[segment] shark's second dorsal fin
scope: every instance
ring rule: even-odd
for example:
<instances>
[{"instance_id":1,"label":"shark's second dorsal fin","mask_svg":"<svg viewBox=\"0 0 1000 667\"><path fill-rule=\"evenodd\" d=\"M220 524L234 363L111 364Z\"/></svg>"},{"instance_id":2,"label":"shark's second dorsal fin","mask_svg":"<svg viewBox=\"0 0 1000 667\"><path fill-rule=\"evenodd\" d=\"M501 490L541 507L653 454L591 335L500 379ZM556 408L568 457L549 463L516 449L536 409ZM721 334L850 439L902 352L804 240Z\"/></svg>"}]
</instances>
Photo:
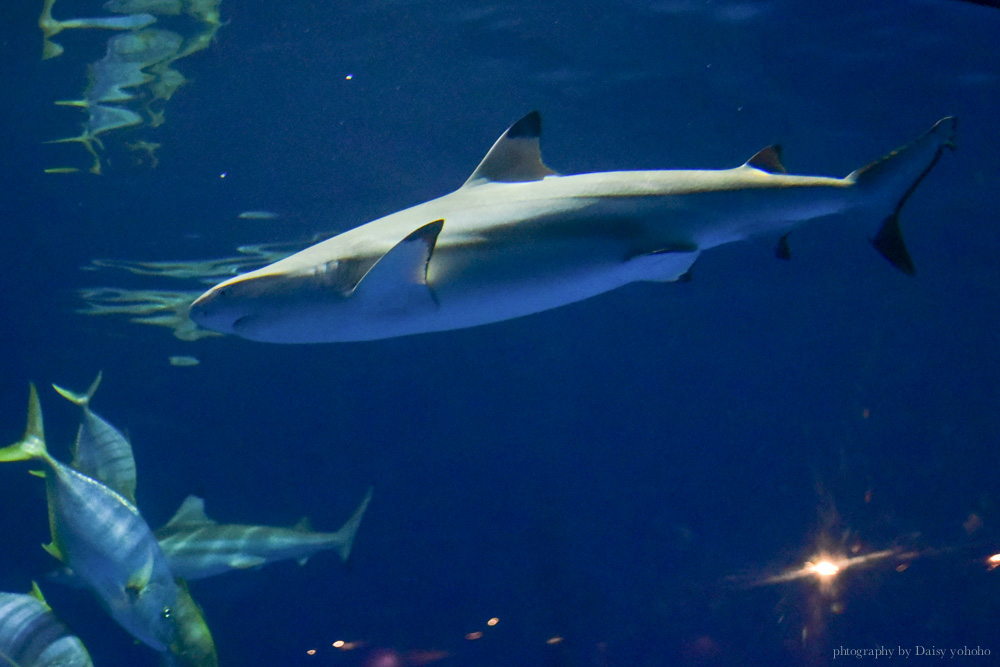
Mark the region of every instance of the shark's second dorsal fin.
<instances>
[{"instance_id":1,"label":"shark's second dorsal fin","mask_svg":"<svg viewBox=\"0 0 1000 667\"><path fill-rule=\"evenodd\" d=\"M509 127L503 135L498 139L472 174L462 187L468 187L487 182L525 182L541 180L546 176L556 173L542 162L540 147L541 118L538 111L532 111Z\"/></svg>"},{"instance_id":2,"label":"shark's second dorsal fin","mask_svg":"<svg viewBox=\"0 0 1000 667\"><path fill-rule=\"evenodd\" d=\"M774 145L763 148L746 162L746 165L771 174L786 174L787 172L780 159L782 150L781 145Z\"/></svg>"},{"instance_id":3,"label":"shark's second dorsal fin","mask_svg":"<svg viewBox=\"0 0 1000 667\"><path fill-rule=\"evenodd\" d=\"M167 522L166 526L199 525L212 524L217 523L206 515L204 508L204 499L193 495L188 495L172 518Z\"/></svg>"}]
</instances>

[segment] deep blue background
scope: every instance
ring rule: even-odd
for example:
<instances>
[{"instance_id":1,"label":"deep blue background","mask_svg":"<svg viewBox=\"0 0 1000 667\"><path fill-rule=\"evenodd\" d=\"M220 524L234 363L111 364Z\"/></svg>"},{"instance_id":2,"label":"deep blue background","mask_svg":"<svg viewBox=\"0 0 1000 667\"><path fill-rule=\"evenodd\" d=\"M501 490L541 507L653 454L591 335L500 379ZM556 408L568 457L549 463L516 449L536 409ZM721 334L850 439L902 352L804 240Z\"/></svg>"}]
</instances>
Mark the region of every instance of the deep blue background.
<instances>
[{"instance_id":1,"label":"deep blue background","mask_svg":"<svg viewBox=\"0 0 1000 667\"><path fill-rule=\"evenodd\" d=\"M86 63L101 56L106 33L64 34L65 56L42 62L34 4L6 2L0 13L0 445L17 440L23 428L28 380L40 384L50 447L64 459L79 413L46 387L53 382L80 389L105 370L94 409L131 434L139 469L138 503L152 525L164 523L189 492L205 496L209 514L224 521L288 525L307 514L318 529L338 528L373 482L377 490L347 568L331 554L192 584L214 633L222 665L364 665L393 650L404 665L420 664L415 649L448 651L442 665L824 664L837 648L977 646L999 653L1000 571L988 572L982 559L1000 548L998 532L1000 261L1000 53L1000 11L946 0L824 3L775 2L229 2L214 46L176 64L190 80L168 105L166 125L140 135L163 144L157 169L132 168L118 143L103 177L44 175L43 168L86 159L81 148L41 143L77 132L77 111L51 105L83 90ZM720 168L738 165L764 145L781 141L790 172L841 176L916 136L945 114L959 115L958 152L946 154L907 205L902 224L919 273L911 279L892 269L866 243L878 222L854 217L823 220L792 235L793 262L777 262L767 247L739 243L701 257L690 285L642 284L540 315L474 329L368 343L288 347L218 337L185 344L159 328L76 314L78 288L104 285L196 290L193 285L79 271L92 259L191 259L227 255L240 244L307 238L317 232L345 229L460 186L505 126L533 108L543 112L545 161L561 173L640 168ZM0 470L0 590L22 591L53 563L37 544L48 540L42 483L12 464ZM156 656L117 628L86 595L49 586L49 601L86 641L98 667L156 664ZM902 573L895 558L847 572L825 597L811 580L748 587L805 562L822 545L919 552ZM99 3L59 0L57 17L101 14ZM241 221L235 214L260 207L285 214L275 221ZM199 367L172 368L167 357L196 355ZM366 643L351 653L330 648L336 638Z\"/></svg>"}]
</instances>

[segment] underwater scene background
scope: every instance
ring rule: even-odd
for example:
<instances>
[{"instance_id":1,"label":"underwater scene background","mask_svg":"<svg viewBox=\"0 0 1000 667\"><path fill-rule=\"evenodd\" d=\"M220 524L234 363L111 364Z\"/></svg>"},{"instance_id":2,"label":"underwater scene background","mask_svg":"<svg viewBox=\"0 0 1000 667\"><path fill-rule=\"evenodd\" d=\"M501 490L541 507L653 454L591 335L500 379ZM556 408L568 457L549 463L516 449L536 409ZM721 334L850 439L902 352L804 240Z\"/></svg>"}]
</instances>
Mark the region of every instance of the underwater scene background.
<instances>
[{"instance_id":1,"label":"underwater scene background","mask_svg":"<svg viewBox=\"0 0 1000 667\"><path fill-rule=\"evenodd\" d=\"M82 145L43 143L77 135L86 113L53 102L81 98L89 64L104 58L111 31L67 29L55 38L66 52L42 61L41 2L7 2L0 10L2 223L0 303L0 446L17 441L24 429L29 380L39 385L50 451L67 462L80 411L49 388L51 382L81 391L103 370L93 409L129 435L137 459L137 506L154 529L169 520L188 493L204 497L208 515L220 521L290 527L306 515L316 530L337 530L372 485L375 491L346 565L332 552L191 582L224 665L646 665L827 664L861 650L980 650L955 658L990 665L999 653L1000 574L987 559L999 550L1000 195L1000 10L947 0L824 3L764 2L270 2L225 2L206 47L173 64L185 79L163 108L163 120L104 133L99 177ZM199 293L220 279L196 261L247 256L246 245L282 253L458 188L506 126L534 108L542 112L542 155L559 172L736 167L768 143L782 143L789 173L842 176L917 136L946 114L959 117L957 143L911 197L900 219L918 273L905 277L870 248L871 230L849 215L805 225L790 237L792 261L776 261L768 244L737 243L706 252L685 284L638 283L570 306L483 327L363 343L286 346L180 332L169 293ZM44 579L57 562L38 546L49 541L44 486L23 463L0 466L0 591L24 593L37 579L54 611L84 640L97 666L158 665L160 656L118 627L88 594ZM60 19L108 15L99 2L59 0L51 11ZM195 277L134 273L135 262L164 262ZM802 570L823 553L844 566L834 578ZM125 289L141 304L128 313L102 311ZM154 154L128 149L139 141L161 144ZM168 327L132 322L150 316Z\"/></svg>"}]
</instances>

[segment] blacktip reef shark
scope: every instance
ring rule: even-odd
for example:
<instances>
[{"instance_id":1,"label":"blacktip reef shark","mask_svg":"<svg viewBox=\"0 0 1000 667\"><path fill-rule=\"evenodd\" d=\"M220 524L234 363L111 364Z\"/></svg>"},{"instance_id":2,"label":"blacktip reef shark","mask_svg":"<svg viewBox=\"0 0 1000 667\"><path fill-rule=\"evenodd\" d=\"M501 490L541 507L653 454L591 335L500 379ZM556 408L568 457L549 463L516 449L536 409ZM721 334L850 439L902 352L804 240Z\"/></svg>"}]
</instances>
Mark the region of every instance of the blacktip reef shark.
<instances>
[{"instance_id":1,"label":"blacktip reef shark","mask_svg":"<svg viewBox=\"0 0 1000 667\"><path fill-rule=\"evenodd\" d=\"M579 301L637 281L673 282L687 279L693 263L705 249L756 237L778 238L777 256L789 258L787 235L802 222L829 215L858 211L864 219L883 221L872 241L877 250L902 272L912 274L915 267L904 245L897 214L946 147L952 148L957 119L948 116L919 138L843 178L788 175L780 162L780 146L765 147L740 167L720 170L617 171L560 176L544 164L540 155L540 114L533 111L512 125L496 142L466 182L454 192L351 229L272 264L221 282L194 301L189 316L202 327L263 342L294 343L361 341L462 328L519 317Z\"/></svg>"}]
</instances>

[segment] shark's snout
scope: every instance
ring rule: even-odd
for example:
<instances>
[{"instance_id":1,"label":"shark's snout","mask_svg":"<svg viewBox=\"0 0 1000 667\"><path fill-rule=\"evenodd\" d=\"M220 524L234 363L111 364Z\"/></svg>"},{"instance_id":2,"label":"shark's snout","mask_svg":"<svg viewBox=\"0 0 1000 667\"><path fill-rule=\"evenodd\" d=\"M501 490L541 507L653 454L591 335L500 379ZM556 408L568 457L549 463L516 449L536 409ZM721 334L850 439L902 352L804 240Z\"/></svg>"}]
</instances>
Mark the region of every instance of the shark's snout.
<instances>
[{"instance_id":1,"label":"shark's snout","mask_svg":"<svg viewBox=\"0 0 1000 667\"><path fill-rule=\"evenodd\" d=\"M222 333L232 333L235 322L243 315L235 312L231 308L226 306L226 294L227 288L223 286L218 286L209 290L200 296L190 305L189 316L191 320L201 327Z\"/></svg>"}]
</instances>

